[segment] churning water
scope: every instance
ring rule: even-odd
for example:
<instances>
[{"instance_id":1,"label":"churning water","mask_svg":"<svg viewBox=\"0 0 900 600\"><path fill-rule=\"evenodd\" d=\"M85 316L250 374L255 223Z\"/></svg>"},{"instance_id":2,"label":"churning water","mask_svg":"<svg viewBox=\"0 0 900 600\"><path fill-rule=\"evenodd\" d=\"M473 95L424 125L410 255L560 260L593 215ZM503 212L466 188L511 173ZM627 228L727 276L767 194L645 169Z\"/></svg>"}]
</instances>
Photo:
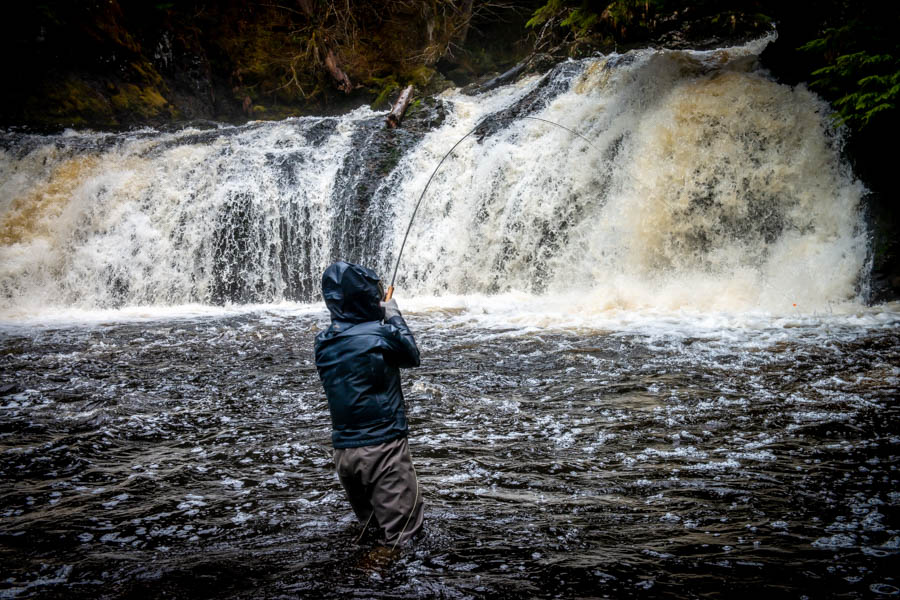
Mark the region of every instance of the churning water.
<instances>
[{"instance_id":1,"label":"churning water","mask_svg":"<svg viewBox=\"0 0 900 600\"><path fill-rule=\"evenodd\" d=\"M480 135L464 143L436 177L414 225L398 282L408 295L554 291L588 297L592 309L642 308L792 311L795 303L804 313L863 298L866 291L867 242L859 204L864 190L839 160L839 139L829 131L826 105L808 91L776 84L755 69L756 45L708 53L644 52L562 64L548 74L474 98L451 92L441 99L442 125L411 140L409 132L384 133L382 116L363 108L343 118L308 118L199 132L4 136L0 169L0 311L17 318L52 309L318 300L318 276L335 257L362 262L389 274L416 199L435 165L456 140L488 118ZM535 116L575 129L592 143L548 123L514 117Z\"/></svg>"},{"instance_id":2,"label":"churning water","mask_svg":"<svg viewBox=\"0 0 900 600\"><path fill-rule=\"evenodd\" d=\"M473 97L453 92L440 97L431 130L383 132L380 115L363 109L339 118L307 118L203 131L2 135L0 161L0 597L675 597L740 596L879 597L900 594L896 565L900 551L898 391L900 387L900 305L865 306L868 259L861 186L839 159L840 140L828 126L827 106L806 90L778 85L756 69L760 44L705 53L647 51L565 63L543 76ZM422 348L423 366L404 373L413 453L427 502L424 537L391 561L370 555L371 543L353 544L356 527L331 465L327 408L312 360L312 338L328 321L316 292L321 270L336 257L362 262L389 274L416 199L438 160L458 139L492 114L513 118L485 122L438 174L419 212L398 276L398 300ZM522 115L548 119L576 129L586 140Z\"/></svg>"}]
</instances>

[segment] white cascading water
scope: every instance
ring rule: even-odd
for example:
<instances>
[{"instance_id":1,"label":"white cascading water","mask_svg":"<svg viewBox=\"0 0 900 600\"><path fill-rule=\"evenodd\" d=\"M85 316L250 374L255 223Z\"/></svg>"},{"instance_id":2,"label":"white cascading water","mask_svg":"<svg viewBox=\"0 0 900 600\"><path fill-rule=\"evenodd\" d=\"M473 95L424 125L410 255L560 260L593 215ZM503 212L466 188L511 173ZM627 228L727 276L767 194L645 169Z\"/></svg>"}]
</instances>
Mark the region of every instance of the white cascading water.
<instances>
[{"instance_id":1,"label":"white cascading water","mask_svg":"<svg viewBox=\"0 0 900 600\"><path fill-rule=\"evenodd\" d=\"M433 180L415 220L396 280L405 297L523 294L530 298L551 291L579 311L641 308L786 312L797 306L812 311L864 299L867 264L867 236L859 205L865 191L840 160L839 139L830 128L828 105L807 90L776 84L756 67L763 42L712 52L643 51L564 64L548 74L473 97L449 91L441 97L449 113L442 126L424 135L367 194L352 193L366 176L366 138L380 124L382 116L363 108L340 118L305 118L200 132L107 134L69 133L59 136L4 135L0 152L0 314L11 317L52 309L316 300L319 273L335 257L367 262L388 278L415 203L439 159L460 138L489 116L499 113L538 117L572 128L591 142L539 120L511 119L463 142Z\"/></svg>"},{"instance_id":2,"label":"white cascading water","mask_svg":"<svg viewBox=\"0 0 900 600\"><path fill-rule=\"evenodd\" d=\"M26 140L3 153L0 246L2 304L6 309L75 306L85 308L127 305L280 299L288 288L308 285L296 269L306 260L318 266L327 263L327 239L335 211L331 201L333 183L342 160L351 149L348 123L316 119L206 132L188 131L175 134L141 133L121 136L80 134ZM281 264L287 258L298 260L298 264ZM283 240L295 243L299 247L284 247ZM311 140L318 126L320 138Z\"/></svg>"},{"instance_id":3,"label":"white cascading water","mask_svg":"<svg viewBox=\"0 0 900 600\"><path fill-rule=\"evenodd\" d=\"M410 277L399 281L422 293L548 289L586 294L594 307L682 307L742 309L800 304L808 308L858 298L866 259L866 238L858 208L864 190L840 162L838 145L828 128L828 107L808 90L778 85L752 69L755 47L709 53L641 52L622 65L606 59L588 61L569 89L533 115L573 128L592 140L591 145L563 130L534 120L519 121L484 143L464 146L438 176L416 220L401 271ZM401 197L414 196L448 141L435 133L405 165L409 172ZM479 118L507 101L505 89L493 99L456 100L458 118L455 135L463 135Z\"/></svg>"}]
</instances>

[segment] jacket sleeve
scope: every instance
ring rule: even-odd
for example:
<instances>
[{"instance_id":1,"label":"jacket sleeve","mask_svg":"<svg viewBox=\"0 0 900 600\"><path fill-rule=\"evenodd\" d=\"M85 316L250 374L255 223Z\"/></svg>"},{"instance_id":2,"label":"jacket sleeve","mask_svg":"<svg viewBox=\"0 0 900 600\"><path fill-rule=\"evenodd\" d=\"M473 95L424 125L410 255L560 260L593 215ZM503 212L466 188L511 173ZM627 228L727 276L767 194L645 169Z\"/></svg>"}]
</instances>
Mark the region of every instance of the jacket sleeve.
<instances>
[{"instance_id":1,"label":"jacket sleeve","mask_svg":"<svg viewBox=\"0 0 900 600\"><path fill-rule=\"evenodd\" d=\"M420 355L414 338L403 318L399 315L391 318L385 324L386 334L384 338L387 343L389 354L388 358L400 368L418 367L420 363Z\"/></svg>"}]
</instances>

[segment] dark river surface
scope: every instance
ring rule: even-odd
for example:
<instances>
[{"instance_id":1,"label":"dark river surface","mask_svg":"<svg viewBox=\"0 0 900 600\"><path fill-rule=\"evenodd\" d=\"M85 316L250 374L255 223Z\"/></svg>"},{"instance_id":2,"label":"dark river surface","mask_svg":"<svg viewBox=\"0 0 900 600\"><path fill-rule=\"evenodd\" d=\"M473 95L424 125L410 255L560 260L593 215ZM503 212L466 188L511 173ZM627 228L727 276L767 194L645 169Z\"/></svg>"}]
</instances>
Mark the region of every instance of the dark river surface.
<instances>
[{"instance_id":1,"label":"dark river surface","mask_svg":"<svg viewBox=\"0 0 900 600\"><path fill-rule=\"evenodd\" d=\"M302 308L37 326L5 324L0 331L0 476L0 598L226 598L745 597L888 597L900 592L900 519L898 395L900 384L900 313L869 309L857 315L705 320L699 317L637 317L619 328L489 322L460 310L432 309L406 314L423 352L422 367L404 372L413 455L427 501L424 536L393 558L379 555L370 541L354 542L358 529L332 469L328 413L311 355L313 335L327 323L324 310Z\"/></svg>"}]
</instances>

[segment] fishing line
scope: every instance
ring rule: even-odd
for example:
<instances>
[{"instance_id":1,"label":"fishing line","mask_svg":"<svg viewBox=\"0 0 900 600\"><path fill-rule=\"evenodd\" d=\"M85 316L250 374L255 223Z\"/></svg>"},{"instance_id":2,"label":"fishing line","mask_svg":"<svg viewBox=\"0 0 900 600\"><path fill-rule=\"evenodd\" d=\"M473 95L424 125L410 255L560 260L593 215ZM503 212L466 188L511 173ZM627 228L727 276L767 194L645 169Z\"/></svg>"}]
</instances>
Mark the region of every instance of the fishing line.
<instances>
[{"instance_id":1,"label":"fishing line","mask_svg":"<svg viewBox=\"0 0 900 600\"><path fill-rule=\"evenodd\" d=\"M356 544L359 544L362 538L365 533L370 522L374 514L374 507L368 518L364 524L358 536L355 541Z\"/></svg>"},{"instance_id":2,"label":"fishing line","mask_svg":"<svg viewBox=\"0 0 900 600\"><path fill-rule=\"evenodd\" d=\"M477 131L483 128L486 123L490 121L525 119L535 120L550 124L565 130L583 139L590 145L595 147L591 140L574 130L553 121L537 117L527 116L519 117L489 117L483 120L470 131L460 138L442 158L431 174L416 203L413 211L400 248L390 284L385 295L384 300L390 300L392 296L395 282L404 249L416 215L429 186L440 168L445 161L464 140Z\"/></svg>"},{"instance_id":3,"label":"fishing line","mask_svg":"<svg viewBox=\"0 0 900 600\"><path fill-rule=\"evenodd\" d=\"M413 504L413 506L397 539L392 547L392 551L396 549L402 538L414 513L415 513L419 498L419 485L416 471L413 464L410 462L416 484L416 492Z\"/></svg>"}]
</instances>

